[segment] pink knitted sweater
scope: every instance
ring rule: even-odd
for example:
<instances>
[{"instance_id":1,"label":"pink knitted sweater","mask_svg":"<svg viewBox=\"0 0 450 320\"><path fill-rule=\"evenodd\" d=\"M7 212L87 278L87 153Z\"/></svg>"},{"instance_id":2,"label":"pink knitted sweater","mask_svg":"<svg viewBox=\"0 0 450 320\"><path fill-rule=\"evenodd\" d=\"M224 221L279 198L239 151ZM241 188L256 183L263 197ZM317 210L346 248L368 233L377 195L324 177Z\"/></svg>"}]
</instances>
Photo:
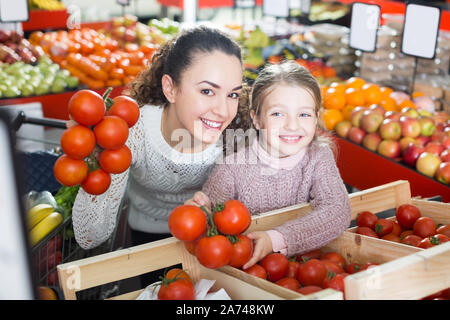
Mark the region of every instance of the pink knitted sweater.
<instances>
[{"instance_id":1,"label":"pink knitted sweater","mask_svg":"<svg viewBox=\"0 0 450 320\"><path fill-rule=\"evenodd\" d=\"M309 202L313 210L305 216L289 221L274 229L282 234L287 250L287 257L322 247L339 236L350 225L350 206L348 194L336 165L332 152L328 146L312 143L301 159L293 168L285 169L276 169L262 161L255 155L255 148L248 147L226 157L222 164L217 164L203 187L203 192L211 198L212 203L219 203L231 199L236 199L245 204L253 215L301 203Z\"/></svg>"}]
</instances>

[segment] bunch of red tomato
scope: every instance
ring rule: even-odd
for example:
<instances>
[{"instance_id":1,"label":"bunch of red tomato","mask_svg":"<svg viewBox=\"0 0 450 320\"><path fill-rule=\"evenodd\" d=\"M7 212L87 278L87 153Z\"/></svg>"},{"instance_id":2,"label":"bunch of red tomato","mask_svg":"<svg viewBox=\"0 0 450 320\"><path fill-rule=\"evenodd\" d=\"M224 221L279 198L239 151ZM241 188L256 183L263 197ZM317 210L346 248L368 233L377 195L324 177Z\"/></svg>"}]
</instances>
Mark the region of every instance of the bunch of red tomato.
<instances>
[{"instance_id":1,"label":"bunch of red tomato","mask_svg":"<svg viewBox=\"0 0 450 320\"><path fill-rule=\"evenodd\" d=\"M253 243L251 239L242 234L250 226L251 220L251 216L247 207L238 200L229 200L222 204L216 205L210 214L204 207L199 208L191 205L183 205L176 208L171 212L168 221L169 229L172 235L176 238L183 241L186 248L191 254L195 255L200 263L205 267L214 269L227 265L239 268L249 261L253 253Z\"/></svg>"},{"instance_id":2,"label":"bunch of red tomato","mask_svg":"<svg viewBox=\"0 0 450 320\"><path fill-rule=\"evenodd\" d=\"M297 255L289 259L281 253L272 253L268 255L256 264L244 271L255 276L275 283L279 285L305 295L320 291L327 288L332 288L344 293L344 278L350 274L362 271L377 265L377 264L370 262L364 264L354 263L347 264L346 260L338 252L329 252L323 253L320 248L306 253Z\"/></svg>"},{"instance_id":3,"label":"bunch of red tomato","mask_svg":"<svg viewBox=\"0 0 450 320\"><path fill-rule=\"evenodd\" d=\"M111 174L117 174L123 172L129 168L132 158L131 152L125 144L128 138L129 130L138 120L140 112L137 103L128 96L118 96L113 99L108 97L111 87L105 93L103 97L91 90L81 90L75 93L69 101L68 110L71 119L77 122L77 125L70 127L63 132L60 143L64 155L58 158L54 166L54 175L58 182L65 186L71 186L80 185L88 193L95 195L103 194L109 187L111 182Z\"/></svg>"},{"instance_id":4,"label":"bunch of red tomato","mask_svg":"<svg viewBox=\"0 0 450 320\"><path fill-rule=\"evenodd\" d=\"M360 212L357 217L356 222L357 226L356 233L368 236L401 243L426 249L446 242L450 240L450 225L438 225L429 217L422 217L420 211L415 205L405 204L398 207L396 211L396 220L384 219L379 219L376 215L371 212L367 211Z\"/></svg>"}]
</instances>

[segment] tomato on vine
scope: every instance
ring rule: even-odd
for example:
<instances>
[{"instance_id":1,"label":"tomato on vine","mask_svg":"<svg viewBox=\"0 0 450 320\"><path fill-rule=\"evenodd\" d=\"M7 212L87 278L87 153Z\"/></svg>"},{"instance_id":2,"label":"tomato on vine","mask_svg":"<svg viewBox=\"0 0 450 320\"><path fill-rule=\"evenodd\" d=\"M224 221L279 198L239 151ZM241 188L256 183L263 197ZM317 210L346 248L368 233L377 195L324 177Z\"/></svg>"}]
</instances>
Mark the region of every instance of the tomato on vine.
<instances>
[{"instance_id":1,"label":"tomato on vine","mask_svg":"<svg viewBox=\"0 0 450 320\"><path fill-rule=\"evenodd\" d=\"M85 180L81 183L81 187L88 193L94 195L99 195L104 193L109 187L111 183L111 176L106 172L100 168L97 169L92 171L90 171Z\"/></svg>"},{"instance_id":2,"label":"tomato on vine","mask_svg":"<svg viewBox=\"0 0 450 320\"><path fill-rule=\"evenodd\" d=\"M72 119L78 123L82 125L87 126L95 125L100 122L103 118L105 114L106 108L103 98L99 94L94 91L90 90L78 90L70 99L68 105L68 112Z\"/></svg>"},{"instance_id":3,"label":"tomato on vine","mask_svg":"<svg viewBox=\"0 0 450 320\"><path fill-rule=\"evenodd\" d=\"M124 145L127 140L129 133L128 125L124 120L116 116L105 116L94 128L94 132L96 139L98 145L105 149L116 149Z\"/></svg>"},{"instance_id":4,"label":"tomato on vine","mask_svg":"<svg viewBox=\"0 0 450 320\"><path fill-rule=\"evenodd\" d=\"M126 121L128 125L128 127L132 127L139 119L140 111L138 104L131 98L127 96L118 96L112 99L112 106L107 110L106 115L114 115L119 117Z\"/></svg>"},{"instance_id":5,"label":"tomato on vine","mask_svg":"<svg viewBox=\"0 0 450 320\"><path fill-rule=\"evenodd\" d=\"M88 174L89 169L87 164L82 160L73 159L66 155L61 155L56 161L54 165L54 175L56 179L60 183L65 186L73 186L78 185L84 181Z\"/></svg>"},{"instance_id":6,"label":"tomato on vine","mask_svg":"<svg viewBox=\"0 0 450 320\"><path fill-rule=\"evenodd\" d=\"M237 200L229 200L222 204L217 205L214 209L214 214L213 216L214 222L219 232L228 235L238 235L242 233L250 226L251 220L251 215L247 207L241 202Z\"/></svg>"},{"instance_id":7,"label":"tomato on vine","mask_svg":"<svg viewBox=\"0 0 450 320\"><path fill-rule=\"evenodd\" d=\"M94 149L96 144L95 136L91 129L87 127L81 125L77 125L72 127L65 130L61 135L60 144L63 152L73 159L81 160L90 155Z\"/></svg>"},{"instance_id":8,"label":"tomato on vine","mask_svg":"<svg viewBox=\"0 0 450 320\"><path fill-rule=\"evenodd\" d=\"M130 166L132 159L132 155L130 149L125 145L116 149L106 149L101 152L99 156L99 162L102 169L109 173L113 173L116 174L121 173L127 170Z\"/></svg>"},{"instance_id":9,"label":"tomato on vine","mask_svg":"<svg viewBox=\"0 0 450 320\"><path fill-rule=\"evenodd\" d=\"M177 207L173 210L169 216L168 221L169 230L174 237L180 240L185 241L194 241L205 232L207 224L205 213L199 207L190 205L182 205Z\"/></svg>"}]
</instances>

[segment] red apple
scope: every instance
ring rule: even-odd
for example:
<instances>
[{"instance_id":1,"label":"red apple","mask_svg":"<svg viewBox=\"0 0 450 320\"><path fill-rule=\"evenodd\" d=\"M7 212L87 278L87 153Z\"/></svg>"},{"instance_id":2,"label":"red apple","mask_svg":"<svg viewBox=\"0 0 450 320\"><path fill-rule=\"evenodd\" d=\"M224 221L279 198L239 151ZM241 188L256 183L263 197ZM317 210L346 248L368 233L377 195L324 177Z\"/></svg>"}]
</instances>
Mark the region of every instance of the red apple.
<instances>
[{"instance_id":1,"label":"red apple","mask_svg":"<svg viewBox=\"0 0 450 320\"><path fill-rule=\"evenodd\" d=\"M399 121L402 115L401 113L394 111L387 111L384 116L386 120L387 119L391 119L394 120Z\"/></svg>"},{"instance_id":2,"label":"red apple","mask_svg":"<svg viewBox=\"0 0 450 320\"><path fill-rule=\"evenodd\" d=\"M445 112L441 111L439 112L435 112L432 116L432 117L436 124L443 123L447 122L450 118L450 115Z\"/></svg>"},{"instance_id":3,"label":"red apple","mask_svg":"<svg viewBox=\"0 0 450 320\"><path fill-rule=\"evenodd\" d=\"M425 152L427 152L435 154L438 156L445 150L444 146L439 142L435 142L430 142L429 143L425 145Z\"/></svg>"},{"instance_id":4,"label":"red apple","mask_svg":"<svg viewBox=\"0 0 450 320\"><path fill-rule=\"evenodd\" d=\"M432 178L434 177L441 163L440 157L432 153L427 152L423 152L419 157L417 160L416 165L416 169L421 173Z\"/></svg>"},{"instance_id":5,"label":"red apple","mask_svg":"<svg viewBox=\"0 0 450 320\"><path fill-rule=\"evenodd\" d=\"M423 136L419 136L415 138L416 142L417 143L423 146L424 146L431 142L431 138L429 137Z\"/></svg>"},{"instance_id":6,"label":"red apple","mask_svg":"<svg viewBox=\"0 0 450 320\"><path fill-rule=\"evenodd\" d=\"M429 117L422 117L424 118L419 118L419 122L421 126L421 135L429 137L430 136L434 133L435 129L435 125L433 119Z\"/></svg>"},{"instance_id":7,"label":"red apple","mask_svg":"<svg viewBox=\"0 0 450 320\"><path fill-rule=\"evenodd\" d=\"M351 122L354 127L359 127L360 125L360 121L363 114L367 109L366 107L358 106L354 108L351 113Z\"/></svg>"},{"instance_id":8,"label":"red apple","mask_svg":"<svg viewBox=\"0 0 450 320\"><path fill-rule=\"evenodd\" d=\"M443 145L445 149L449 149L450 147L450 137L446 136L448 137L443 137L442 141L442 145Z\"/></svg>"},{"instance_id":9,"label":"red apple","mask_svg":"<svg viewBox=\"0 0 450 320\"><path fill-rule=\"evenodd\" d=\"M435 129L436 127L435 132L443 132L446 127L446 124L443 122L438 122L440 123L436 123L435 127Z\"/></svg>"},{"instance_id":10,"label":"red apple","mask_svg":"<svg viewBox=\"0 0 450 320\"><path fill-rule=\"evenodd\" d=\"M336 133L341 137L345 138L347 137L349 132L352 127L352 125L350 121L345 120L338 123L335 128Z\"/></svg>"},{"instance_id":11,"label":"red apple","mask_svg":"<svg viewBox=\"0 0 450 320\"><path fill-rule=\"evenodd\" d=\"M364 111L360 121L360 128L367 132L368 133L376 132L378 129L383 120L383 115L375 111L371 110L368 110Z\"/></svg>"},{"instance_id":12,"label":"red apple","mask_svg":"<svg viewBox=\"0 0 450 320\"><path fill-rule=\"evenodd\" d=\"M414 144L410 146L402 153L403 162L409 166L415 168L417 160L421 154L425 151L425 147L415 144Z\"/></svg>"},{"instance_id":13,"label":"red apple","mask_svg":"<svg viewBox=\"0 0 450 320\"><path fill-rule=\"evenodd\" d=\"M419 122L417 119L409 117L403 116L400 118L400 122L402 130L402 135L405 137L410 137L415 138L419 136L421 131L421 127Z\"/></svg>"},{"instance_id":14,"label":"red apple","mask_svg":"<svg viewBox=\"0 0 450 320\"><path fill-rule=\"evenodd\" d=\"M348 135L348 139L358 144L361 144L364 137L365 137L366 133L365 131L357 127L352 127L349 132Z\"/></svg>"},{"instance_id":15,"label":"red apple","mask_svg":"<svg viewBox=\"0 0 450 320\"><path fill-rule=\"evenodd\" d=\"M440 164L435 176L436 179L442 183L446 184L450 184L450 162L444 162Z\"/></svg>"},{"instance_id":16,"label":"red apple","mask_svg":"<svg viewBox=\"0 0 450 320\"><path fill-rule=\"evenodd\" d=\"M373 104L369 106L369 110L373 111L379 114L383 117L386 112L386 111L381 105L375 104Z\"/></svg>"},{"instance_id":17,"label":"red apple","mask_svg":"<svg viewBox=\"0 0 450 320\"><path fill-rule=\"evenodd\" d=\"M404 137L399 140L401 151L402 153L410 146L416 143L416 140L414 138L408 137Z\"/></svg>"},{"instance_id":18,"label":"red apple","mask_svg":"<svg viewBox=\"0 0 450 320\"><path fill-rule=\"evenodd\" d=\"M380 134L383 140L396 140L400 139L401 135L401 127L399 122L391 119L384 119L379 129Z\"/></svg>"},{"instance_id":19,"label":"red apple","mask_svg":"<svg viewBox=\"0 0 450 320\"><path fill-rule=\"evenodd\" d=\"M392 98L395 100L397 105L398 105L404 101L410 99L410 96L404 92L399 91L395 91L391 93L390 96Z\"/></svg>"},{"instance_id":20,"label":"red apple","mask_svg":"<svg viewBox=\"0 0 450 320\"><path fill-rule=\"evenodd\" d=\"M430 138L431 138L431 141L437 141L441 142L445 136L446 134L442 131L435 131Z\"/></svg>"},{"instance_id":21,"label":"red apple","mask_svg":"<svg viewBox=\"0 0 450 320\"><path fill-rule=\"evenodd\" d=\"M398 141L388 140L384 140L378 145L377 152L380 154L386 157L391 158L396 158L400 156L400 145Z\"/></svg>"},{"instance_id":22,"label":"red apple","mask_svg":"<svg viewBox=\"0 0 450 320\"><path fill-rule=\"evenodd\" d=\"M441 157L442 162L450 162L450 149L448 149L444 150L440 155L440 159Z\"/></svg>"},{"instance_id":23,"label":"red apple","mask_svg":"<svg viewBox=\"0 0 450 320\"><path fill-rule=\"evenodd\" d=\"M402 109L401 112L402 115L405 116L413 118L418 118L420 114L419 113L417 110L410 107L406 107Z\"/></svg>"},{"instance_id":24,"label":"red apple","mask_svg":"<svg viewBox=\"0 0 450 320\"><path fill-rule=\"evenodd\" d=\"M382 139L378 133L374 132L367 134L363 139L362 141L362 145L366 148L374 152L376 152L379 144L381 143Z\"/></svg>"}]
</instances>

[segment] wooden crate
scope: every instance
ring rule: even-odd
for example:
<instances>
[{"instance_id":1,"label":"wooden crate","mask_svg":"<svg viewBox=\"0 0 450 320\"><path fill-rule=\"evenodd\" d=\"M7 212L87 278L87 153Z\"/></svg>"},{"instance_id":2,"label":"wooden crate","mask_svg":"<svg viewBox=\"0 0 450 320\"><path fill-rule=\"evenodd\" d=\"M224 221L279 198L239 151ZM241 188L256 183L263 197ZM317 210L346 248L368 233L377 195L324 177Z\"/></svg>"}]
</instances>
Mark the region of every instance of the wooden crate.
<instances>
[{"instance_id":1,"label":"wooden crate","mask_svg":"<svg viewBox=\"0 0 450 320\"><path fill-rule=\"evenodd\" d=\"M334 251L339 253L350 263L354 262L363 263L368 261L383 265L346 277L345 282L345 299L418 299L446 288L450 286L450 244L440 245L435 248L426 250L402 244L360 235L346 231L341 236L321 249L325 252ZM351 212L352 221L360 211L368 210L375 213L398 207L402 204L411 203L418 206L420 210L432 215L438 223L448 223L449 215L448 204L412 199L408 181L398 181L384 185L350 194ZM271 229L292 219L305 215L312 210L308 204L301 204L282 209L269 212L253 218L249 231ZM279 294L279 286L266 280L261 279L229 266L225 266L219 270L272 293Z\"/></svg>"},{"instance_id":2,"label":"wooden crate","mask_svg":"<svg viewBox=\"0 0 450 320\"><path fill-rule=\"evenodd\" d=\"M57 269L60 283L65 299L70 300L76 300L76 292L120 280L140 275L152 271L161 269L182 263L183 269L187 270L193 280L208 279L216 281L211 290L215 291L223 288L233 300L277 300L286 298L293 299L342 299L341 293L330 289L321 293L304 296L280 287L282 289L280 294L269 292L239 279L223 273L217 270L205 268L199 264L196 258L188 253L181 242L172 237L165 239L92 257L58 265ZM142 289L110 298L112 300L127 300L136 299L144 289Z\"/></svg>"}]
</instances>

